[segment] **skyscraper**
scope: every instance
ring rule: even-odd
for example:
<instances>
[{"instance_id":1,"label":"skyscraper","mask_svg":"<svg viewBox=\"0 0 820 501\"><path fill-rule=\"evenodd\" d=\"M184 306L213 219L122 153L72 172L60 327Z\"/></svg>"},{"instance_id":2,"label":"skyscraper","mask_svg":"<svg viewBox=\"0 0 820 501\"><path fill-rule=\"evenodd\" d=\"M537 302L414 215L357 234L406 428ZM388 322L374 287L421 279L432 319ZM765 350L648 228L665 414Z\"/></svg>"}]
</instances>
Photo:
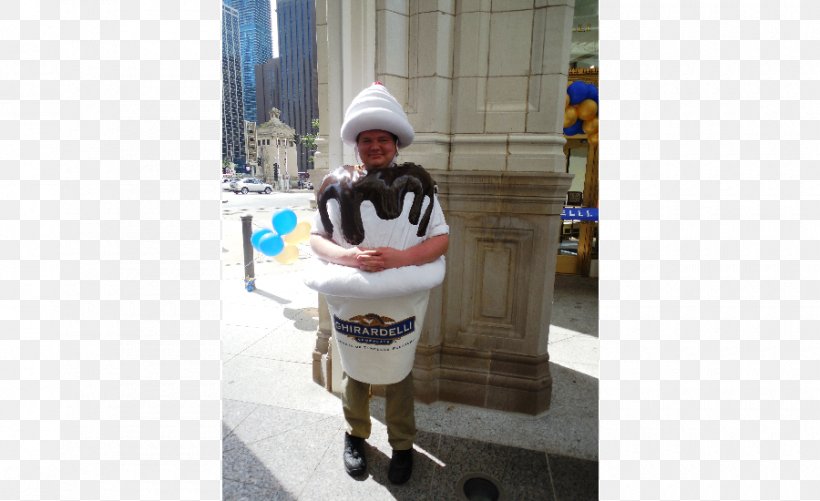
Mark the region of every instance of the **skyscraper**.
<instances>
[{"instance_id":1,"label":"skyscraper","mask_svg":"<svg viewBox=\"0 0 820 501\"><path fill-rule=\"evenodd\" d=\"M223 0L239 12L239 25L242 68L244 107L245 120L252 121L257 121L256 98L255 66L263 63L272 58L271 17L270 0Z\"/></svg>"},{"instance_id":2,"label":"skyscraper","mask_svg":"<svg viewBox=\"0 0 820 501\"><path fill-rule=\"evenodd\" d=\"M223 3L222 30L222 79L223 87L222 110L222 158L244 167L245 163L244 114L243 93L240 54L240 36L238 11Z\"/></svg>"},{"instance_id":3,"label":"skyscraper","mask_svg":"<svg viewBox=\"0 0 820 501\"><path fill-rule=\"evenodd\" d=\"M267 122L270 118L269 114L272 108L281 108L281 103L279 91L280 71L280 58L275 58L267 61L263 64L257 65L255 69L256 73L256 92L257 114L257 122L260 124Z\"/></svg>"},{"instance_id":4,"label":"skyscraper","mask_svg":"<svg viewBox=\"0 0 820 501\"><path fill-rule=\"evenodd\" d=\"M279 90L282 115L282 121L292 126L299 136L313 132L311 121L318 118L318 88L315 5L313 0L277 0L277 19L280 68ZM309 152L305 146L300 144L297 149L299 170L303 171L313 167L308 162Z\"/></svg>"}]
</instances>

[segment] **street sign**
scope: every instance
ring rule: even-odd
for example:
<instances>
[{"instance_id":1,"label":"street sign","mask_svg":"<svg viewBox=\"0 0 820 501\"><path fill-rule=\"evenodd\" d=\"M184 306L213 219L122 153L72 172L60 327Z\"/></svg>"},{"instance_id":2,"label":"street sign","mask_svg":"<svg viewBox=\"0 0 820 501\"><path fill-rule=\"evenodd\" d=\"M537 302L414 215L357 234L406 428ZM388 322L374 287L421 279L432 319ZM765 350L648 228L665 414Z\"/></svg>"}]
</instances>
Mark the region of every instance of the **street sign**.
<instances>
[{"instance_id":1,"label":"street sign","mask_svg":"<svg viewBox=\"0 0 820 501\"><path fill-rule=\"evenodd\" d=\"M563 220L598 221L598 208L576 208L564 207L562 211L561 218Z\"/></svg>"}]
</instances>

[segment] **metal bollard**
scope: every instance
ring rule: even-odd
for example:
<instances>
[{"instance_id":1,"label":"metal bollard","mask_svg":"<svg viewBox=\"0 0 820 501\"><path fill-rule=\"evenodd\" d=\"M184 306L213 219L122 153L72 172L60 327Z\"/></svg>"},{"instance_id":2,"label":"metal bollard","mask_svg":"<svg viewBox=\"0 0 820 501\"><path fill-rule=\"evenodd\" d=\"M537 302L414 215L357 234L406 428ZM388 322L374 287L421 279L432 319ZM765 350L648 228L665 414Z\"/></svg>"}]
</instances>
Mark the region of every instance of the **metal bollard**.
<instances>
[{"instance_id":1,"label":"metal bollard","mask_svg":"<svg viewBox=\"0 0 820 501\"><path fill-rule=\"evenodd\" d=\"M245 287L248 292L251 292L255 290L255 274L254 267L253 248L251 243L252 227L252 215L248 215L244 216L241 216L244 260L245 274Z\"/></svg>"}]
</instances>

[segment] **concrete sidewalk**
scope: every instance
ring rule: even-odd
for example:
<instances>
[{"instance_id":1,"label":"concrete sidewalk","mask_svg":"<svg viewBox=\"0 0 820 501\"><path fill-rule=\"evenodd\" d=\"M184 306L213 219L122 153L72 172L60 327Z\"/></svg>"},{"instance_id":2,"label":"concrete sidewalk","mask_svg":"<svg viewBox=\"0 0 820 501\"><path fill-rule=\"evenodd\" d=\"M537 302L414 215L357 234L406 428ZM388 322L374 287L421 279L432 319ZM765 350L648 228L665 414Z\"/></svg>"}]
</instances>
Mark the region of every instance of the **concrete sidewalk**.
<instances>
[{"instance_id":1,"label":"concrete sidewalk","mask_svg":"<svg viewBox=\"0 0 820 501\"><path fill-rule=\"evenodd\" d=\"M222 341L223 363L223 494L225 500L312 499L466 499L461 493L461 482L472 473L492 480L500 489L504 499L597 500L598 388L597 279L558 275L549 344L553 382L552 408L540 416L514 414L442 402L416 405L417 439L413 477L406 485L394 486L386 478L391 451L385 428L383 399L376 397L372 400L373 432L368 442L368 475L361 481L347 476L341 463L344 422L339 398L312 381L311 357L318 320L316 293L303 285L300 274L311 255L308 245L300 245L300 260L292 265L281 265L273 259L259 254L255 263L257 291L249 293L244 289L240 214L223 217ZM294 207L299 219L312 221L313 211Z\"/></svg>"}]
</instances>

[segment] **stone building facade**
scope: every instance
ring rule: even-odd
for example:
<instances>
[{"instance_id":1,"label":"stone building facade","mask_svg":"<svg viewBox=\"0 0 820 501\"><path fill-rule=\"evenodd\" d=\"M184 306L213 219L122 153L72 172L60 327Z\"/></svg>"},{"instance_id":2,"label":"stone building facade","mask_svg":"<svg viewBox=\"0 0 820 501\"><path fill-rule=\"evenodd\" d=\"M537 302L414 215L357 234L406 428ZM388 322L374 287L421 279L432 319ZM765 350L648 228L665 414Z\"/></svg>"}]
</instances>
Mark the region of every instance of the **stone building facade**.
<instances>
[{"instance_id":1,"label":"stone building facade","mask_svg":"<svg viewBox=\"0 0 820 501\"><path fill-rule=\"evenodd\" d=\"M280 189L288 189L295 184L298 177L297 162L297 152L295 140L296 136L294 129L280 120L280 111L273 107L268 114L269 120L256 128L256 134L258 153L258 160L255 175L266 182Z\"/></svg>"}]
</instances>

